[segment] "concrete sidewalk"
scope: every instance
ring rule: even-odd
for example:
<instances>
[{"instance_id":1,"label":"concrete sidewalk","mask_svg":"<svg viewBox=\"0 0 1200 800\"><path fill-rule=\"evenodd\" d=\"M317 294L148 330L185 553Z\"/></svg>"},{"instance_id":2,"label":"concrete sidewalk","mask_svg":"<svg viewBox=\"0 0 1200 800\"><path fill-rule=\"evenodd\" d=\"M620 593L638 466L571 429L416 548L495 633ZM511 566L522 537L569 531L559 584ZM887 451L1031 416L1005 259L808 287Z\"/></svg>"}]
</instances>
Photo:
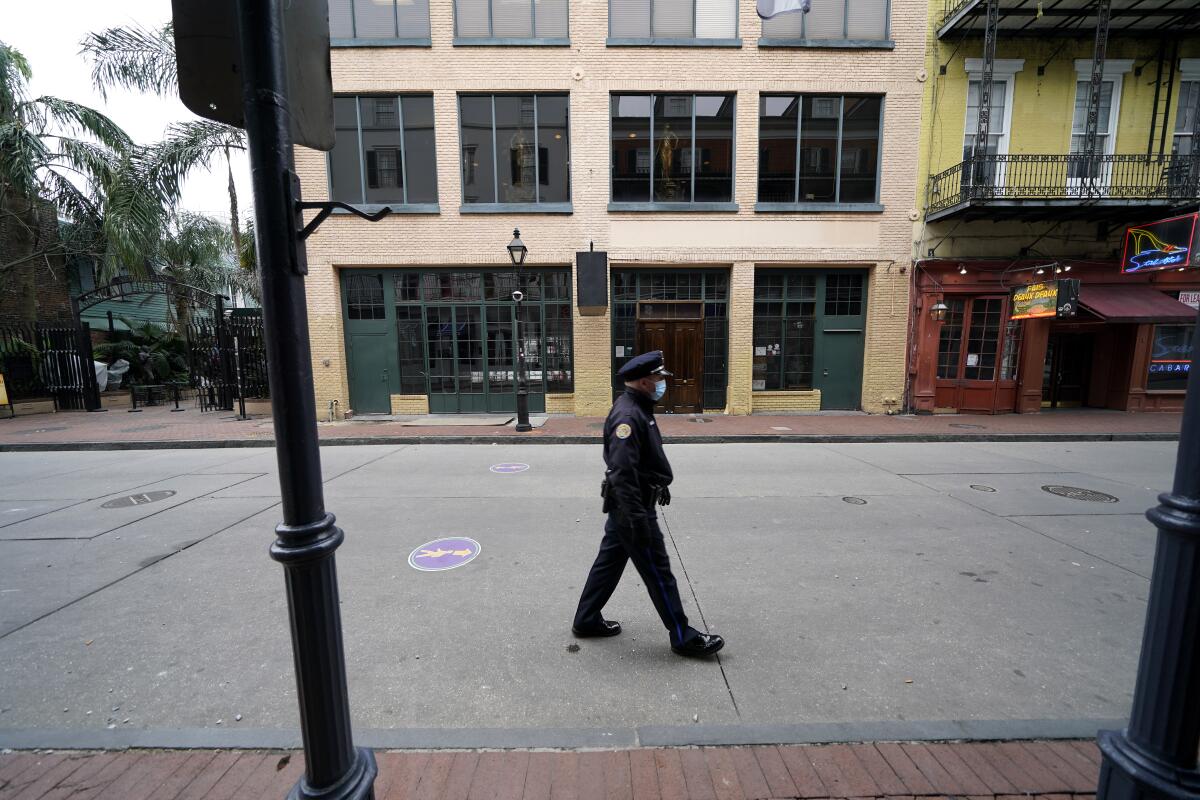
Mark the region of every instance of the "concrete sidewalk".
<instances>
[{"instance_id":1,"label":"concrete sidewalk","mask_svg":"<svg viewBox=\"0 0 1200 800\"><path fill-rule=\"evenodd\" d=\"M586 751L538 751L378 752L377 800L409 798L647 798L794 798L817 799L951 797L972 799L1034 797L1050 800L1092 800L1097 783L1100 759L1096 746L1090 741L986 743L891 743L809 746L722 747ZM153 751L47 752L0 755L0 797L24 800L75 798L124 800L282 797L303 772L302 754L276 751Z\"/></svg>"},{"instance_id":2,"label":"concrete sidewalk","mask_svg":"<svg viewBox=\"0 0 1200 800\"><path fill-rule=\"evenodd\" d=\"M1090 441L1175 440L1179 434L1181 413L1136 414L1096 409L1073 409L1022 415L968 415L898 416L830 413L786 415L662 415L658 418L667 441L702 443L763 442L1015 441ZM271 446L274 428L267 415L239 421L232 412L201 413L193 408L179 413L155 406L135 415L118 409L101 413L63 412L0 420L0 451ZM414 425L402 420L374 421L366 419L318 424L323 445L385 444L492 443L584 444L600 441L603 423L601 418L550 416L544 425L528 433L516 433L512 424L495 426Z\"/></svg>"}]
</instances>

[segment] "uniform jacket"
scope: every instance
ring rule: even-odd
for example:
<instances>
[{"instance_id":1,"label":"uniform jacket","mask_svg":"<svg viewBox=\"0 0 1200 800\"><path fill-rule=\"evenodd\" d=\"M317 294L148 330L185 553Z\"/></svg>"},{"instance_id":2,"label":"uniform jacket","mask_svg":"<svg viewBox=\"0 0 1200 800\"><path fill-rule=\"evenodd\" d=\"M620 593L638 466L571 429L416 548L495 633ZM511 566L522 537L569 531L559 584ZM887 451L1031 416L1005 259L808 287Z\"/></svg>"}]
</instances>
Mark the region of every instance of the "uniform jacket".
<instances>
[{"instance_id":1,"label":"uniform jacket","mask_svg":"<svg viewBox=\"0 0 1200 800\"><path fill-rule=\"evenodd\" d=\"M616 400L606 420L604 431L604 453L610 494L623 521L635 527L645 524L648 516L653 516L652 494L651 487L669 485L674 477L663 447L661 435L653 414L654 400L635 390L627 388Z\"/></svg>"}]
</instances>

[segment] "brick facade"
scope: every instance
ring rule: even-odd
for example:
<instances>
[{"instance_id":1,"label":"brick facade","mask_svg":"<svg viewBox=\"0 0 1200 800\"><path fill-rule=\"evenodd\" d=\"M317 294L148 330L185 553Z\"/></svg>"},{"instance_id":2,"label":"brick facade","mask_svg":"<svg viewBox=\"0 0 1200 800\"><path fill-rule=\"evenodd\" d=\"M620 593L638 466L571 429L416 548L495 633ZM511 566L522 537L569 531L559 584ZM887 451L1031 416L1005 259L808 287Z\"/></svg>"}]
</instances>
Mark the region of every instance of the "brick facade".
<instances>
[{"instance_id":1,"label":"brick facade","mask_svg":"<svg viewBox=\"0 0 1200 800\"><path fill-rule=\"evenodd\" d=\"M60 252L23 261L0 272L0 323L45 322L68 322L72 319L70 301L70 290L65 260ZM59 240L58 223L52 206L40 202L31 216L23 200L11 201L0 219L0 265L15 261L25 253L18 252L18 246L25 238L19 230L27 223L21 221L35 215L39 229L36 234L38 242L37 251L47 250L48 244Z\"/></svg>"},{"instance_id":2,"label":"brick facade","mask_svg":"<svg viewBox=\"0 0 1200 800\"><path fill-rule=\"evenodd\" d=\"M892 0L890 28L895 49L758 48L761 27L753 0L739 0L741 47L606 47L608 4L603 0L571 0L569 47L453 47L453 3L443 0L431 4L432 48L334 48L331 58L336 93L431 93L434 99L440 214L394 215L374 224L337 214L308 240L308 297L318 409L326 408L330 399L349 405L338 271L363 266L381 267L470 265L504 267L513 227L521 227L530 266L568 266L590 243L609 254L609 266L720 267L730 270L729 387L725 413L746 414L763 404L752 398L751 379L754 271L756 267L869 268L862 407L874 413L898 408L903 399L909 287L905 266L910 263L927 13L926 0ZM734 212L609 212L609 96L614 91L736 92ZM759 92L877 93L885 95L880 213L756 213ZM572 214L460 214L461 193L457 96L459 92L569 92ZM574 394L569 404L577 415L603 415L611 404L611 314L582 316L576 308L573 320ZM325 154L298 148L296 159L306 201L328 198ZM565 409L568 401L556 399L547 409ZM809 405L810 392L795 402Z\"/></svg>"}]
</instances>

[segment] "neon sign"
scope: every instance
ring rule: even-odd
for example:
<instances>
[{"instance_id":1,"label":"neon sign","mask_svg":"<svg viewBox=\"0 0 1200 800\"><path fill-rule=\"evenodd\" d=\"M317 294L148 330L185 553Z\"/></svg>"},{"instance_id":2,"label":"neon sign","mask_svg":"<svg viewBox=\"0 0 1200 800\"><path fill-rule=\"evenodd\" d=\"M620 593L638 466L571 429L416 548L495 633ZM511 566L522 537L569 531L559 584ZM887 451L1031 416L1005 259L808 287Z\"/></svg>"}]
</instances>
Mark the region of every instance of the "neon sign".
<instances>
[{"instance_id":1,"label":"neon sign","mask_svg":"<svg viewBox=\"0 0 1200 800\"><path fill-rule=\"evenodd\" d=\"M1125 274L1192 267L1198 265L1196 236L1198 212L1129 228L1126 231L1121 267Z\"/></svg>"}]
</instances>

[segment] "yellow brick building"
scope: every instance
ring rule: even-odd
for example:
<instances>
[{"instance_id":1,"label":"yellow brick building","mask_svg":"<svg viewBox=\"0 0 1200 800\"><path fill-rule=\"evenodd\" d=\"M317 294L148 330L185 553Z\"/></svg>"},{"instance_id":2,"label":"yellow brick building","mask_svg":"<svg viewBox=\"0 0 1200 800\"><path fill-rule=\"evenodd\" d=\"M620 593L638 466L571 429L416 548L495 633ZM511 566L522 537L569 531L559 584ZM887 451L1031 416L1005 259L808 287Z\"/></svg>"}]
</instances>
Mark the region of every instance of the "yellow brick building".
<instances>
[{"instance_id":1,"label":"yellow brick building","mask_svg":"<svg viewBox=\"0 0 1200 800\"><path fill-rule=\"evenodd\" d=\"M371 0L331 0L332 63L339 141L332 154L296 150L305 201L335 199L394 213L376 223L337 213L308 240L308 301L318 410L400 413L510 411L517 340L524 342L533 410L602 416L612 402L614 370L638 350L662 348L677 375L666 411L727 413L857 407L872 412L898 411L903 401L910 265L928 10L925 0L815 0L812 13L760 21L753 0L610 0L553 0ZM516 227L529 250L519 275L505 249ZM515 287L526 293L519 331L510 295Z\"/></svg>"},{"instance_id":2,"label":"yellow brick building","mask_svg":"<svg viewBox=\"0 0 1200 800\"><path fill-rule=\"evenodd\" d=\"M910 405L918 411L1029 412L1066 406L1088 406L1127 410L1177 409L1182 404L1182 382L1165 354L1181 346L1195 317L1193 293L1200 283L1193 261L1171 259L1171 269L1144 269L1126 258L1126 229L1178 216L1184 225L1200 203L1200 159L1195 145L1200 87L1200 1L1180 0L1145 5L1135 0L1097 0L1085 4L991 0L930 0L918 198L920 217L913 230L913 345L909 353ZM1078 279L1079 300L1062 317L1030 319L1014 314L1013 295L1022 285ZM980 101L989 84L991 103Z\"/></svg>"}]
</instances>

